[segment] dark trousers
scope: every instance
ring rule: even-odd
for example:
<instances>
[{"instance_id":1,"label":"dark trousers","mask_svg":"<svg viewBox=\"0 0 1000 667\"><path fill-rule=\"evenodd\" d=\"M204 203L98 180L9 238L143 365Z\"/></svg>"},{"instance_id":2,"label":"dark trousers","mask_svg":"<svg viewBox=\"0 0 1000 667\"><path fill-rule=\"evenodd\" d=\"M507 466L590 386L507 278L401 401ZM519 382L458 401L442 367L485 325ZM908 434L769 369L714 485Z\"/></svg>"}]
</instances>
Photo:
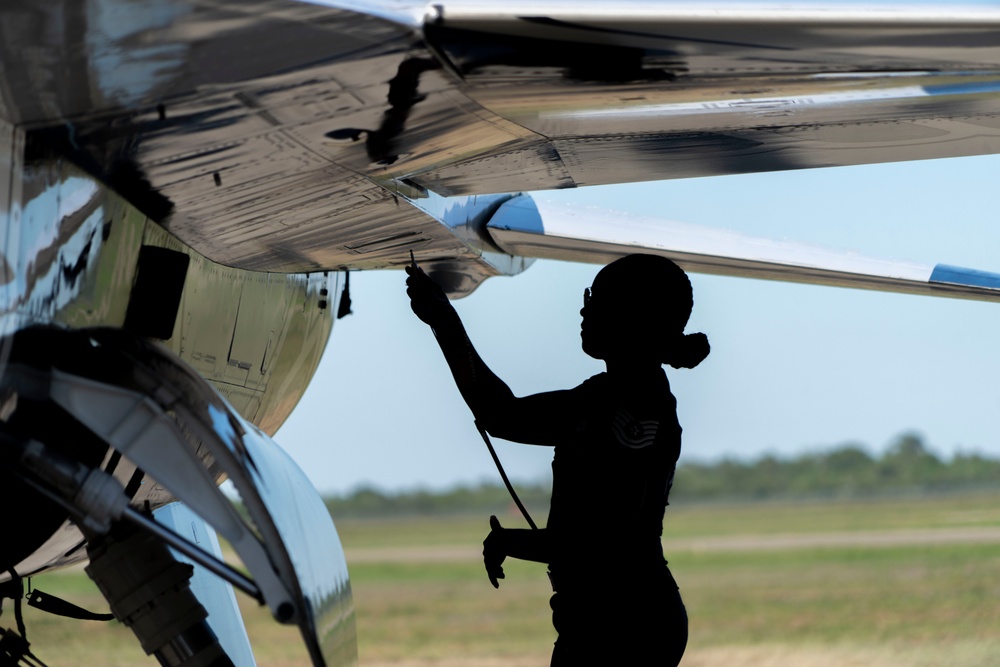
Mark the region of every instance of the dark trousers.
<instances>
[{"instance_id":1,"label":"dark trousers","mask_svg":"<svg viewBox=\"0 0 1000 667\"><path fill-rule=\"evenodd\" d=\"M688 636L687 613L679 593L668 573L666 581L649 580L617 586L599 583L585 590L575 586L567 590L559 589L552 598L553 622L558 634L551 660L551 667L584 667L604 665L654 665L662 667L677 667L684 653Z\"/></svg>"}]
</instances>

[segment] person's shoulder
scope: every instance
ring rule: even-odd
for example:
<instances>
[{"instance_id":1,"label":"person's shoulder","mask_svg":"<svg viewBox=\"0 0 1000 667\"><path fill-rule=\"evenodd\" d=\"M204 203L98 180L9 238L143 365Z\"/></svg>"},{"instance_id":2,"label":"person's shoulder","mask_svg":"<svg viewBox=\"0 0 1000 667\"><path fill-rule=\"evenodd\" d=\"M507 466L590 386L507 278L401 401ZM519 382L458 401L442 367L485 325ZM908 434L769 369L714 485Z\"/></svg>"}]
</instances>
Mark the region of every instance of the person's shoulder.
<instances>
[{"instance_id":1,"label":"person's shoulder","mask_svg":"<svg viewBox=\"0 0 1000 667\"><path fill-rule=\"evenodd\" d=\"M608 386L608 377L605 371L589 377L571 391L590 391L605 390Z\"/></svg>"}]
</instances>

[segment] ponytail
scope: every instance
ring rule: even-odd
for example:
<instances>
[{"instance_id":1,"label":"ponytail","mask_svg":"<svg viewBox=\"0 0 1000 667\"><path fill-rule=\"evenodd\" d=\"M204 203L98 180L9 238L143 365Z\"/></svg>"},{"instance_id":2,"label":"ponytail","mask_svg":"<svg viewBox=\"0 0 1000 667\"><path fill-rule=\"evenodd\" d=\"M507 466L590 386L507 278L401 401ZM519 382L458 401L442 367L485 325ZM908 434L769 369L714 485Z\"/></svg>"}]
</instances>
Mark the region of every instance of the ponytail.
<instances>
[{"instance_id":1,"label":"ponytail","mask_svg":"<svg viewBox=\"0 0 1000 667\"><path fill-rule=\"evenodd\" d=\"M662 361L676 369L687 368L695 368L710 354L710 345L707 336L703 333L680 335L680 336L671 342Z\"/></svg>"}]
</instances>

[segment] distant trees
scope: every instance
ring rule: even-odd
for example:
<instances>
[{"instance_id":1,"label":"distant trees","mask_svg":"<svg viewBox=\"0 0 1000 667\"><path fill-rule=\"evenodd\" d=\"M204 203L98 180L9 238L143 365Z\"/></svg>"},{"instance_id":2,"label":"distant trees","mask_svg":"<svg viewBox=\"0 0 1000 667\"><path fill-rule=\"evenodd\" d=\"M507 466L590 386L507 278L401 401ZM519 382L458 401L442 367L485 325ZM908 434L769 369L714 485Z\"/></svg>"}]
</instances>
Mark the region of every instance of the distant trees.
<instances>
[{"instance_id":1,"label":"distant trees","mask_svg":"<svg viewBox=\"0 0 1000 667\"><path fill-rule=\"evenodd\" d=\"M678 467L671 499L682 502L744 501L807 498L849 498L924 493L940 493L978 488L1000 488L1000 460L976 454L957 454L947 461L939 459L916 433L902 434L881 456L873 456L860 444L850 443L828 450L814 451L791 457L767 455L746 462L728 458L712 463L686 463ZM473 487L461 487L443 492L421 490L397 493L386 493L370 487L361 488L346 496L329 498L326 503L336 517L365 517L410 515L505 512L513 505L505 488L498 484L483 484ZM516 484L522 500L537 517L543 517L548 504L548 488L540 484Z\"/></svg>"},{"instance_id":2,"label":"distant trees","mask_svg":"<svg viewBox=\"0 0 1000 667\"><path fill-rule=\"evenodd\" d=\"M706 501L726 499L758 500L782 498L841 498L927 492L941 492L987 486L1000 487L1000 461L975 454L958 454L946 462L933 455L918 434L908 433L901 436L879 457L873 457L860 445L851 442L831 450L806 453L792 458L780 458L770 455L746 462L727 459L711 464L693 463L680 466L675 479L674 498Z\"/></svg>"},{"instance_id":3,"label":"distant trees","mask_svg":"<svg viewBox=\"0 0 1000 667\"><path fill-rule=\"evenodd\" d=\"M343 497L328 497L325 502L334 517L347 517L366 518L390 516L439 515L468 513L487 514L494 513L503 514L514 504L505 487L498 484L481 484L473 487L459 487L446 491L433 492L425 489L393 493L387 493L368 486L360 488ZM549 488L541 484L517 484L517 494L533 515L544 517L548 506Z\"/></svg>"}]
</instances>

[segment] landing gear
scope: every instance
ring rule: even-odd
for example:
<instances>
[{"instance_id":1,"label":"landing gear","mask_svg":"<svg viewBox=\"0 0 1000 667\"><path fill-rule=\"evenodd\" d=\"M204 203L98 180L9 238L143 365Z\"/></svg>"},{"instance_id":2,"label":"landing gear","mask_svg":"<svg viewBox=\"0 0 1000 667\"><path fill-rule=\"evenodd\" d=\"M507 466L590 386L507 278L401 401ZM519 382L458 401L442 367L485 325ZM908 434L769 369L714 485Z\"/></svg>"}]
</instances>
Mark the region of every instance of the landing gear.
<instances>
[{"instance_id":1,"label":"landing gear","mask_svg":"<svg viewBox=\"0 0 1000 667\"><path fill-rule=\"evenodd\" d=\"M154 655L163 667L233 667L233 663L225 653L206 621L207 613L191 591L189 583L193 570L191 565L179 563L160 539L121 521L106 535L90 542L87 550L90 561L86 571L103 593L116 617L133 631L146 653Z\"/></svg>"},{"instance_id":2,"label":"landing gear","mask_svg":"<svg viewBox=\"0 0 1000 667\"><path fill-rule=\"evenodd\" d=\"M316 666L355 663L356 643L349 577L338 536L324 504L302 472L269 437L239 415L206 380L162 347L117 329L60 330L50 327L22 330L0 343L0 350L10 349L6 365L0 365L0 482L8 475L19 487L10 504L29 495L47 502L60 526L17 537L17 549L6 550L0 533L0 563L22 576L90 558L87 570L108 600L116 617L132 629L146 652L155 655L164 667L224 667L255 664L231 588L205 584L224 580L269 608L277 622L297 625ZM223 562L214 531L231 545L251 576ZM223 477L231 481L250 517L245 519L218 486ZM72 432L45 430L45 424L57 421L72 425ZM170 504L176 499L193 512L186 518ZM24 520L25 531L39 521Z\"/></svg>"}]
</instances>

